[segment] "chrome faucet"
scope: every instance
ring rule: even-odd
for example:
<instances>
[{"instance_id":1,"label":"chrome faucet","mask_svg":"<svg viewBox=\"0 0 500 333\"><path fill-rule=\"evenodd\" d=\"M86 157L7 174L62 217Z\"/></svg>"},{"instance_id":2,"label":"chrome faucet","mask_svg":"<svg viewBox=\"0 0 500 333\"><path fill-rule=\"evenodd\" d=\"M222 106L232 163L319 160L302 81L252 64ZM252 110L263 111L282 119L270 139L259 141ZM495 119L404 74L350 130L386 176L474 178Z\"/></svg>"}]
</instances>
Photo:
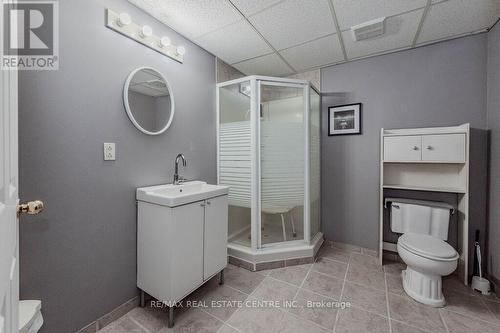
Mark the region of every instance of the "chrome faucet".
<instances>
[{"instance_id":1,"label":"chrome faucet","mask_svg":"<svg viewBox=\"0 0 500 333\"><path fill-rule=\"evenodd\" d=\"M181 177L179 177L178 169L179 161L182 160L183 167L186 167L187 164L184 156L181 152L180 154L178 154L175 160L175 170L173 178L173 183L174 185L178 185L182 183L185 180Z\"/></svg>"}]
</instances>

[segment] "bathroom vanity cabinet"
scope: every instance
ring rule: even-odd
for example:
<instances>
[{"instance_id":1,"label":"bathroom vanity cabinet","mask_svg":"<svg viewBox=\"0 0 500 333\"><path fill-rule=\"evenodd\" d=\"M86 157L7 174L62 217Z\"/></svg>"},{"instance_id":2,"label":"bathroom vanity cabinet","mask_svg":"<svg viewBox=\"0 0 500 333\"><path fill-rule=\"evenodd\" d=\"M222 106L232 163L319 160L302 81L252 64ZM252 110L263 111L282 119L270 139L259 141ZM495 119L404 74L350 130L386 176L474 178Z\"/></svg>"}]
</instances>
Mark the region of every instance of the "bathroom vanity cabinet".
<instances>
[{"instance_id":1,"label":"bathroom vanity cabinet","mask_svg":"<svg viewBox=\"0 0 500 333\"><path fill-rule=\"evenodd\" d=\"M212 277L223 270L227 264L227 224L228 218L227 195L222 195L173 207L166 206L148 202L138 201L137 276L137 284L140 289L160 301L165 302L167 306L171 307Z\"/></svg>"}]
</instances>

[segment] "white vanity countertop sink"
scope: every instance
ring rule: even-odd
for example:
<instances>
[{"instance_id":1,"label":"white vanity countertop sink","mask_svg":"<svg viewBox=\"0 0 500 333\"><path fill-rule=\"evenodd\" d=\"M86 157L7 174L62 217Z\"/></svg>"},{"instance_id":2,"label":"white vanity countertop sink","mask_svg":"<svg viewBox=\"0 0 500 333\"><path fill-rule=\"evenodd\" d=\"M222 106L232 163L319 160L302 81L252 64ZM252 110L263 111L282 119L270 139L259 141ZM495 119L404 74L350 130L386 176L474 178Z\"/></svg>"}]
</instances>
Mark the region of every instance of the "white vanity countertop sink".
<instances>
[{"instance_id":1,"label":"white vanity countertop sink","mask_svg":"<svg viewBox=\"0 0 500 333\"><path fill-rule=\"evenodd\" d=\"M228 194L228 187L220 185L212 185L202 181L190 181L178 185L168 184L137 188L136 195L136 200L171 207L182 205L214 197Z\"/></svg>"}]
</instances>

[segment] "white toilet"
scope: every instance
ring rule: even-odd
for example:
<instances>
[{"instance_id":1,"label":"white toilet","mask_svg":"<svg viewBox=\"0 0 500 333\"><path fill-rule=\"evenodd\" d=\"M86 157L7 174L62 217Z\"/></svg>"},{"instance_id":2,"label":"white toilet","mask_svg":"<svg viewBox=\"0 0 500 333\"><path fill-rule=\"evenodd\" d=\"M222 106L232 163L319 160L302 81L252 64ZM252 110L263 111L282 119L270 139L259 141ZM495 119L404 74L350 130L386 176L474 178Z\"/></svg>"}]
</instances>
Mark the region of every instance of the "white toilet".
<instances>
[{"instance_id":1,"label":"white toilet","mask_svg":"<svg viewBox=\"0 0 500 333\"><path fill-rule=\"evenodd\" d=\"M413 200L398 198L385 200L391 202L391 231L403 234L398 238L397 247L398 254L407 265L407 269L402 272L402 281L405 292L412 298L421 303L435 307L441 307L445 305L445 301L442 291L442 277L451 274L456 268L459 255L455 249L445 241L448 237L448 229L450 217L450 212L454 209L450 204L440 202Z\"/></svg>"},{"instance_id":2,"label":"white toilet","mask_svg":"<svg viewBox=\"0 0 500 333\"><path fill-rule=\"evenodd\" d=\"M19 302L19 333L37 333L43 324L43 318L41 312L41 300L23 300Z\"/></svg>"}]
</instances>

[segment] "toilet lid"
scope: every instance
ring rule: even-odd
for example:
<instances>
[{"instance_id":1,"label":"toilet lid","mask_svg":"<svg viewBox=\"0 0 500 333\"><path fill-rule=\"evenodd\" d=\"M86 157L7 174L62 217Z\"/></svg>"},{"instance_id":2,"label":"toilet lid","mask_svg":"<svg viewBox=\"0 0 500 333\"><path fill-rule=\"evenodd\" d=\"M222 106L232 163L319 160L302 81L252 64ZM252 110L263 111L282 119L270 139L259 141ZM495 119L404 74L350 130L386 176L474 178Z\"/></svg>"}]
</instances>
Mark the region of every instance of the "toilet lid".
<instances>
[{"instance_id":1,"label":"toilet lid","mask_svg":"<svg viewBox=\"0 0 500 333\"><path fill-rule=\"evenodd\" d=\"M435 258L436 259L444 260L448 259L451 260L455 260L458 258L458 254L454 248L443 240L428 235L405 233L398 239L398 243L405 248L410 251L420 255L431 259Z\"/></svg>"}]
</instances>

